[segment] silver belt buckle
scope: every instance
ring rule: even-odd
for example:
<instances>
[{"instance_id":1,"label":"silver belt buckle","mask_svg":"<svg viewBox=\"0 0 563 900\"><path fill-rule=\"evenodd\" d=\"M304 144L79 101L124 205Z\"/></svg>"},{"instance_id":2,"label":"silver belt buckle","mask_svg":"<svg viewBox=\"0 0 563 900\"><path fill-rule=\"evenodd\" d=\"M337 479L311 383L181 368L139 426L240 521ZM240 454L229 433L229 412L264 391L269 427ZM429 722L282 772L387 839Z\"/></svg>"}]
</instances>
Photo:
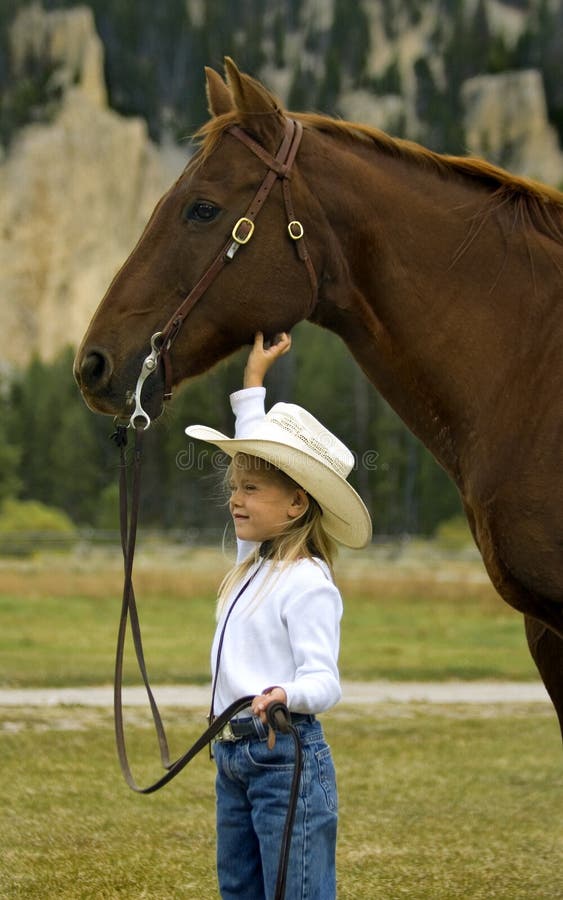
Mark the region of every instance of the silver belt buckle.
<instances>
[{"instance_id":1,"label":"silver belt buckle","mask_svg":"<svg viewBox=\"0 0 563 900\"><path fill-rule=\"evenodd\" d=\"M234 734L231 725L230 721L228 721L217 735L215 739L219 742L225 742L223 741L233 742L237 740L237 738Z\"/></svg>"}]
</instances>

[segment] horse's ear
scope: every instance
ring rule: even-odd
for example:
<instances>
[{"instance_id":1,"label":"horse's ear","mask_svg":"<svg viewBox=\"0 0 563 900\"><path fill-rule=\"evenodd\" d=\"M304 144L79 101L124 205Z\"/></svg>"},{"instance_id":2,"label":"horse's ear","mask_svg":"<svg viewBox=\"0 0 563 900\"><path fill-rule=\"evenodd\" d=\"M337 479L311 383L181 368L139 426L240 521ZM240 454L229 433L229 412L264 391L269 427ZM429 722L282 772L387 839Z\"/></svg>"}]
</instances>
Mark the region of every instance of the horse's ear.
<instances>
[{"instance_id":1,"label":"horse's ear","mask_svg":"<svg viewBox=\"0 0 563 900\"><path fill-rule=\"evenodd\" d=\"M225 64L228 83L231 88L235 107L240 117L240 124L254 135L264 147L274 154L277 150L284 131L284 117L281 105L277 98L264 87L260 82L248 75L241 73L231 58L225 57Z\"/></svg>"},{"instance_id":2,"label":"horse's ear","mask_svg":"<svg viewBox=\"0 0 563 900\"><path fill-rule=\"evenodd\" d=\"M206 83L206 89L209 113L213 116L218 116L230 112L234 107L233 97L230 90L221 77L216 71L208 67L205 67Z\"/></svg>"}]
</instances>

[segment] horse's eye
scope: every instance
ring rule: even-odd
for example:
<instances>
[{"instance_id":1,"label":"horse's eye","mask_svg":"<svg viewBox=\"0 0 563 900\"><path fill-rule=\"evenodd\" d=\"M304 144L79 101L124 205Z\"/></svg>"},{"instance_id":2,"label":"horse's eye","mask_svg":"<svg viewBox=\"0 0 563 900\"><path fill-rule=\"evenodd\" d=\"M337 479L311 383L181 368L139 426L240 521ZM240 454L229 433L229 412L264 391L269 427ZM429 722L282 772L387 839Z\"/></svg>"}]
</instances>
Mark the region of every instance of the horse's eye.
<instances>
[{"instance_id":1,"label":"horse's eye","mask_svg":"<svg viewBox=\"0 0 563 900\"><path fill-rule=\"evenodd\" d=\"M206 222L210 222L217 216L221 209L208 201L197 201L186 207L183 214L184 219L193 221Z\"/></svg>"}]
</instances>

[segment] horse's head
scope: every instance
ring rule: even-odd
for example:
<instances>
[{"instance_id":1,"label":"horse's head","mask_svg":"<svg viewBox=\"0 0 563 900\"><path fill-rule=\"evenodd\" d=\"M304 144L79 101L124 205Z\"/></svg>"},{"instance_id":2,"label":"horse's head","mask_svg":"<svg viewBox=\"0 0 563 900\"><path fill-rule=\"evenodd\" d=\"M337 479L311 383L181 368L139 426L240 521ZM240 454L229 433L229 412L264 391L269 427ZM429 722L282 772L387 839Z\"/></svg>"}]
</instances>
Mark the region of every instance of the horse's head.
<instances>
[{"instance_id":1,"label":"horse's head","mask_svg":"<svg viewBox=\"0 0 563 900\"><path fill-rule=\"evenodd\" d=\"M159 201L135 249L115 277L92 320L77 355L74 370L86 402L94 409L109 414L130 414L131 397L153 334L164 331L174 339L168 343L168 367L162 366L146 381L143 404L152 417L161 411L164 388L164 368L169 370L169 387L206 370L251 340L258 329L268 335L287 330L310 314L316 300L314 282L326 250L319 227L322 215L296 166L292 166L289 180L283 178L283 162L279 162L280 145L287 140L287 119L273 95L227 60L228 85L213 70L207 70L207 92L212 119L201 129L202 145L177 181ZM176 311L216 260L231 245L232 258L224 259L178 329L172 325ZM271 191L260 210L250 240L248 219L252 205L268 171L273 171ZM289 184L290 208L282 188L284 179ZM306 235L300 244L300 222ZM313 263L303 264L303 251ZM288 231L288 219L298 219ZM266 162L256 152L263 148Z\"/></svg>"}]
</instances>

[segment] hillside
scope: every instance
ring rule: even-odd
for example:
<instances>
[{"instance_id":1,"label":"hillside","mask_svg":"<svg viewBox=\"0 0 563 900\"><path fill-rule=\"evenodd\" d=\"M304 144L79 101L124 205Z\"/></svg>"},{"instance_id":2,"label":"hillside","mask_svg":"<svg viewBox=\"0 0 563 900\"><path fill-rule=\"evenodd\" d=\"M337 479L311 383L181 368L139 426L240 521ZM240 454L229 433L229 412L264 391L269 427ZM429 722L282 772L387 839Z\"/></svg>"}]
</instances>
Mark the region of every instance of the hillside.
<instances>
[{"instance_id":1,"label":"hillside","mask_svg":"<svg viewBox=\"0 0 563 900\"><path fill-rule=\"evenodd\" d=\"M184 139L206 118L202 65L220 66L224 53L232 54L242 68L259 76L291 108L321 110L375 125L445 152L470 152L555 185L563 184L563 89L559 75L563 35L563 6L550 0L363 0L242 0L234 17L227 1L176 0L158 8L147 0L122 5L96 0L81 8L53 0L44 5L15 2L11 12L0 10L0 82L4 155L0 165L0 327L12 337L4 352L4 363L21 364L36 352L48 360L66 343L76 344L113 274L135 242L157 198L185 164L190 149Z\"/></svg>"}]
</instances>

